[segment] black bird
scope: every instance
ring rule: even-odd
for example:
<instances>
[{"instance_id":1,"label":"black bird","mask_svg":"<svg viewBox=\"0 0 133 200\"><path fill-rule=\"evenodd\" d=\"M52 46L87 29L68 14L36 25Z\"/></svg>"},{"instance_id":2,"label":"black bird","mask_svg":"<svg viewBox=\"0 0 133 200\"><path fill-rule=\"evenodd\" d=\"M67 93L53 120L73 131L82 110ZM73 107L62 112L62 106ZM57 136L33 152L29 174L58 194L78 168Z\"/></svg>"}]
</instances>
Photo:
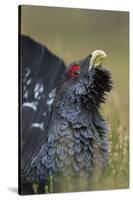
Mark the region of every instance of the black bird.
<instances>
[{"instance_id":1,"label":"black bird","mask_svg":"<svg viewBox=\"0 0 133 200\"><path fill-rule=\"evenodd\" d=\"M111 91L112 87L112 80L110 71L102 67L102 62L106 55L104 51L100 50L96 50L84 59L71 63L58 83L56 88L56 92L53 104L52 105L52 110L50 122L47 131L47 136L46 140L36 155L31 160L26 167L23 173L23 178L30 183L44 183L51 177L60 175L63 177L79 177L83 173L86 175L92 175L97 169L100 170L106 165L108 154L108 149L107 124L105 120L99 112L100 105L105 102L106 93Z\"/></svg>"}]
</instances>

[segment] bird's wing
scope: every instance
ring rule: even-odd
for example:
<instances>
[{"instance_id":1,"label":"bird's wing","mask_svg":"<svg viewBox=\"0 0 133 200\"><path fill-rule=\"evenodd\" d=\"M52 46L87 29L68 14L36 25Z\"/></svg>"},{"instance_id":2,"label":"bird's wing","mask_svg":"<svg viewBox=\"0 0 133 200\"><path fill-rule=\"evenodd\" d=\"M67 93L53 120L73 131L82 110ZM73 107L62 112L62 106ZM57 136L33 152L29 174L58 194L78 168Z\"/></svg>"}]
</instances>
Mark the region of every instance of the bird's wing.
<instances>
[{"instance_id":1,"label":"bird's wing","mask_svg":"<svg viewBox=\"0 0 133 200\"><path fill-rule=\"evenodd\" d=\"M21 157L21 166L23 170L28 160L31 158L32 154L36 152L40 147L42 143L45 139L47 134L45 130L48 124L50 118L51 108L54 96L54 90L58 81L64 72L65 70L65 65L63 61L59 58L53 54L44 46L35 41L29 37L25 36L20 36L20 94L21 118L22 124L21 122L22 128L21 137L21 150L22 148Z\"/></svg>"}]
</instances>

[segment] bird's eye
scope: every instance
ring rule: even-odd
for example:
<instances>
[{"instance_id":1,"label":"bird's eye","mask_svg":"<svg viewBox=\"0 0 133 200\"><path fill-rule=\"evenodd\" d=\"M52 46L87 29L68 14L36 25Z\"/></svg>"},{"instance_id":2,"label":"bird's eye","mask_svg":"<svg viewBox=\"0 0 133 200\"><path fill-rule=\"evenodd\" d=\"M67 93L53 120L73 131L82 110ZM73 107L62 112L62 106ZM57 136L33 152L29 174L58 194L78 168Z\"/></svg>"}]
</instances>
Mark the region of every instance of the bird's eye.
<instances>
[{"instance_id":1,"label":"bird's eye","mask_svg":"<svg viewBox=\"0 0 133 200\"><path fill-rule=\"evenodd\" d=\"M78 75L80 72L80 66L76 64L75 64L71 66L68 73L68 78L72 77L73 76Z\"/></svg>"}]
</instances>

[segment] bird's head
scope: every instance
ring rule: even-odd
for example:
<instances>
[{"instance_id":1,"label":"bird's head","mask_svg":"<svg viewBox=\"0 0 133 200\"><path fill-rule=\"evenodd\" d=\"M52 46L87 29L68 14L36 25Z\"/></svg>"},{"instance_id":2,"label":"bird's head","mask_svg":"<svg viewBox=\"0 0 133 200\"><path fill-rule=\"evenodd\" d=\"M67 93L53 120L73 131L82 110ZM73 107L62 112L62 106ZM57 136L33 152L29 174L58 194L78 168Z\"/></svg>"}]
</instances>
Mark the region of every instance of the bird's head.
<instances>
[{"instance_id":1,"label":"bird's head","mask_svg":"<svg viewBox=\"0 0 133 200\"><path fill-rule=\"evenodd\" d=\"M110 71L102 66L103 62L106 57L106 53L104 51L100 50L95 50L94 52L90 54L86 57L85 58L78 61L73 62L69 65L68 69L64 75L64 76L61 83L60 88L61 93L65 92L66 93L61 95L64 96L70 99L71 96L82 99L82 101L89 105L89 106L93 105L93 107L99 107L100 103L103 103L105 100L105 96L106 92L110 92L112 88L112 82L111 75Z\"/></svg>"},{"instance_id":2,"label":"bird's head","mask_svg":"<svg viewBox=\"0 0 133 200\"><path fill-rule=\"evenodd\" d=\"M74 62L69 65L69 69L67 75L68 79L80 74L81 71L85 71L88 70L88 72L93 68L98 67L96 66L101 66L103 62L106 57L106 53L102 50L95 50L94 52L85 58L76 62Z\"/></svg>"}]
</instances>

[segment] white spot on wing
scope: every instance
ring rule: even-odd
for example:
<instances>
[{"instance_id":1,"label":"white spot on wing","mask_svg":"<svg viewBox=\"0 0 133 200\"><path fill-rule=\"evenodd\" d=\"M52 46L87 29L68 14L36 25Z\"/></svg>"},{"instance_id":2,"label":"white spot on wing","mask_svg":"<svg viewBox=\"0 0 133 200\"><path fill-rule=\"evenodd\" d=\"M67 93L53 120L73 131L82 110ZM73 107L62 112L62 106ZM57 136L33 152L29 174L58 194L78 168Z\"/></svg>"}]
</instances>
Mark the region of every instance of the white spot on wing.
<instances>
[{"instance_id":1,"label":"white spot on wing","mask_svg":"<svg viewBox=\"0 0 133 200\"><path fill-rule=\"evenodd\" d=\"M25 78L29 76L30 72L30 69L28 68L26 69Z\"/></svg>"},{"instance_id":2,"label":"white spot on wing","mask_svg":"<svg viewBox=\"0 0 133 200\"><path fill-rule=\"evenodd\" d=\"M42 130L44 130L44 124L42 123L32 123L31 127L40 128Z\"/></svg>"},{"instance_id":3,"label":"white spot on wing","mask_svg":"<svg viewBox=\"0 0 133 200\"><path fill-rule=\"evenodd\" d=\"M44 95L43 92L44 94L44 89L43 84L38 83L35 85L34 92L34 98L40 100L42 95Z\"/></svg>"},{"instance_id":4,"label":"white spot on wing","mask_svg":"<svg viewBox=\"0 0 133 200\"><path fill-rule=\"evenodd\" d=\"M23 107L27 107L32 108L35 112L37 109L37 108L35 104L33 103L35 102L25 102L24 104L23 102Z\"/></svg>"},{"instance_id":5,"label":"white spot on wing","mask_svg":"<svg viewBox=\"0 0 133 200\"><path fill-rule=\"evenodd\" d=\"M49 106L53 103L54 99L54 98L47 100L46 104Z\"/></svg>"},{"instance_id":6,"label":"white spot on wing","mask_svg":"<svg viewBox=\"0 0 133 200\"><path fill-rule=\"evenodd\" d=\"M24 94L24 98L28 98L28 92L27 90Z\"/></svg>"},{"instance_id":7,"label":"white spot on wing","mask_svg":"<svg viewBox=\"0 0 133 200\"><path fill-rule=\"evenodd\" d=\"M49 97L46 103L48 106L51 106L54 100L55 95L56 93L56 89L54 89L49 93L48 97Z\"/></svg>"},{"instance_id":8,"label":"white spot on wing","mask_svg":"<svg viewBox=\"0 0 133 200\"><path fill-rule=\"evenodd\" d=\"M49 98L54 98L56 93L56 88L52 90L49 94Z\"/></svg>"},{"instance_id":9,"label":"white spot on wing","mask_svg":"<svg viewBox=\"0 0 133 200\"><path fill-rule=\"evenodd\" d=\"M29 85L31 83L31 79L29 79L26 84Z\"/></svg>"}]
</instances>

